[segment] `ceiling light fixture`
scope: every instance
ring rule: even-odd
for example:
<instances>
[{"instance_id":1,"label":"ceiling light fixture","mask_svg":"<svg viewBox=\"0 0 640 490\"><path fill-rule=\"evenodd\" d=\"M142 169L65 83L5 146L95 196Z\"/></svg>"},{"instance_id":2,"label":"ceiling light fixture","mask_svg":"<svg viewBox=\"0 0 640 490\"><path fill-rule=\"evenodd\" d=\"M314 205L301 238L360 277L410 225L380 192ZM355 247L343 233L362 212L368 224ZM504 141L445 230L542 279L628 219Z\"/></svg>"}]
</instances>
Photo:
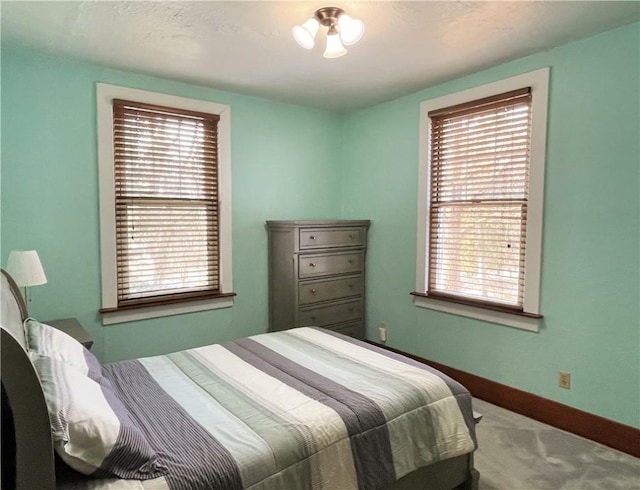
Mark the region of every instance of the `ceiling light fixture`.
<instances>
[{"instance_id":1,"label":"ceiling light fixture","mask_svg":"<svg viewBox=\"0 0 640 490\"><path fill-rule=\"evenodd\" d=\"M342 9L335 7L324 7L316 11L313 17L307 20L304 24L293 27L292 32L294 38L299 45L306 49L312 49L315 44L314 39L321 25L328 28L327 35L326 49L323 55L326 58L336 58L342 56L348 52L343 45L352 45L359 41L362 37L364 32L364 25L362 21L349 17Z\"/></svg>"}]
</instances>

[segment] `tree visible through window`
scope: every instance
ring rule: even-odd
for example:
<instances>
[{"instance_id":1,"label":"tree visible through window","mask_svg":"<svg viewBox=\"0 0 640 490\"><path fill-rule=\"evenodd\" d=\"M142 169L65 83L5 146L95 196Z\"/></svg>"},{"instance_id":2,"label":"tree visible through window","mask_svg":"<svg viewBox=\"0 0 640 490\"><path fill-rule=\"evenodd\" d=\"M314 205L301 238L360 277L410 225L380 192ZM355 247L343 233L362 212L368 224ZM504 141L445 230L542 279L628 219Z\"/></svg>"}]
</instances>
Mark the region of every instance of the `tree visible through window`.
<instances>
[{"instance_id":1,"label":"tree visible through window","mask_svg":"<svg viewBox=\"0 0 640 490\"><path fill-rule=\"evenodd\" d=\"M531 129L531 92L529 87L491 97L429 112L428 116L431 121L430 152L427 277L427 295L435 297L447 297L473 303L493 304L521 311L523 308Z\"/></svg>"},{"instance_id":2,"label":"tree visible through window","mask_svg":"<svg viewBox=\"0 0 640 490\"><path fill-rule=\"evenodd\" d=\"M118 307L212 296L220 292L219 269L218 151L217 142L218 115L195 112L115 99L113 106L117 281Z\"/></svg>"}]
</instances>

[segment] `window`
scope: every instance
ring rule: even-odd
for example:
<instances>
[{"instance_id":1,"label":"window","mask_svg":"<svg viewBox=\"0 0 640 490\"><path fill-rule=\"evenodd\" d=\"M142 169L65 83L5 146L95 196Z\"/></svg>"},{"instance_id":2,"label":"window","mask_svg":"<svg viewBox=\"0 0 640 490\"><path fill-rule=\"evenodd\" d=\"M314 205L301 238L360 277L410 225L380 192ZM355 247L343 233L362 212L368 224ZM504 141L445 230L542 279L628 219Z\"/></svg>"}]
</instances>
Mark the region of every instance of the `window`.
<instances>
[{"instance_id":1,"label":"window","mask_svg":"<svg viewBox=\"0 0 640 490\"><path fill-rule=\"evenodd\" d=\"M98 105L103 303L103 323L107 324L228 306L232 306L230 256L229 108L218 104L98 84Z\"/></svg>"},{"instance_id":2,"label":"window","mask_svg":"<svg viewBox=\"0 0 640 490\"><path fill-rule=\"evenodd\" d=\"M508 307L522 312L523 304L524 268L527 208L530 132L531 128L531 92L527 88L427 113L431 121L430 148L429 256L427 286L428 294Z\"/></svg>"},{"instance_id":3,"label":"window","mask_svg":"<svg viewBox=\"0 0 640 490\"><path fill-rule=\"evenodd\" d=\"M117 272L118 307L219 294L218 266L217 151L217 115L192 112L116 99L113 101Z\"/></svg>"},{"instance_id":4,"label":"window","mask_svg":"<svg viewBox=\"0 0 640 490\"><path fill-rule=\"evenodd\" d=\"M548 69L544 69L483 87L425 102L421 106L421 161L419 222L417 287L414 297L418 305L533 330L537 329L539 314L539 284L546 117Z\"/></svg>"}]
</instances>

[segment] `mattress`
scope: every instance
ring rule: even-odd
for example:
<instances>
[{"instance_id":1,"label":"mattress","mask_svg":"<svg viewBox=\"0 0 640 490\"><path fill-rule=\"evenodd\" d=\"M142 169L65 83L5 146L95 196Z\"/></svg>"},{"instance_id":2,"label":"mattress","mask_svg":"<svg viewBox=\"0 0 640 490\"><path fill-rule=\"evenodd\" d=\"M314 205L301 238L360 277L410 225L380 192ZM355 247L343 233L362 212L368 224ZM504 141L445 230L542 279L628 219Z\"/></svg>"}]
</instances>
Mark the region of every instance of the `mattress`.
<instances>
[{"instance_id":1,"label":"mattress","mask_svg":"<svg viewBox=\"0 0 640 490\"><path fill-rule=\"evenodd\" d=\"M476 444L470 394L461 385L439 372L415 361L369 344L323 329L303 327L286 331L258 335L223 344L216 344L166 355L103 365L104 373L167 469L165 477L147 481L93 480L65 488L126 489L304 489L380 489L418 468L474 451Z\"/></svg>"}]
</instances>

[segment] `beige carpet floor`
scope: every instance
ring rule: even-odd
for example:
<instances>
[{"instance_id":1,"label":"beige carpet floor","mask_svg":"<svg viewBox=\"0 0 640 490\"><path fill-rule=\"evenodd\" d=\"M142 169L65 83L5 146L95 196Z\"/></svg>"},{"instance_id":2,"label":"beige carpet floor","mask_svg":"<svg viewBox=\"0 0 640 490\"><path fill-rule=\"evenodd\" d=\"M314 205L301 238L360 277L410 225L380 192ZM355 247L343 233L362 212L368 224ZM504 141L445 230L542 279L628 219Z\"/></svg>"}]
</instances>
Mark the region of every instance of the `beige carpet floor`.
<instances>
[{"instance_id":1,"label":"beige carpet floor","mask_svg":"<svg viewBox=\"0 0 640 490\"><path fill-rule=\"evenodd\" d=\"M640 489L640 460L629 455L514 413L480 400L474 399L474 410L484 415L477 429L479 448L475 456L475 465L480 473L479 490L627 490Z\"/></svg>"}]
</instances>

